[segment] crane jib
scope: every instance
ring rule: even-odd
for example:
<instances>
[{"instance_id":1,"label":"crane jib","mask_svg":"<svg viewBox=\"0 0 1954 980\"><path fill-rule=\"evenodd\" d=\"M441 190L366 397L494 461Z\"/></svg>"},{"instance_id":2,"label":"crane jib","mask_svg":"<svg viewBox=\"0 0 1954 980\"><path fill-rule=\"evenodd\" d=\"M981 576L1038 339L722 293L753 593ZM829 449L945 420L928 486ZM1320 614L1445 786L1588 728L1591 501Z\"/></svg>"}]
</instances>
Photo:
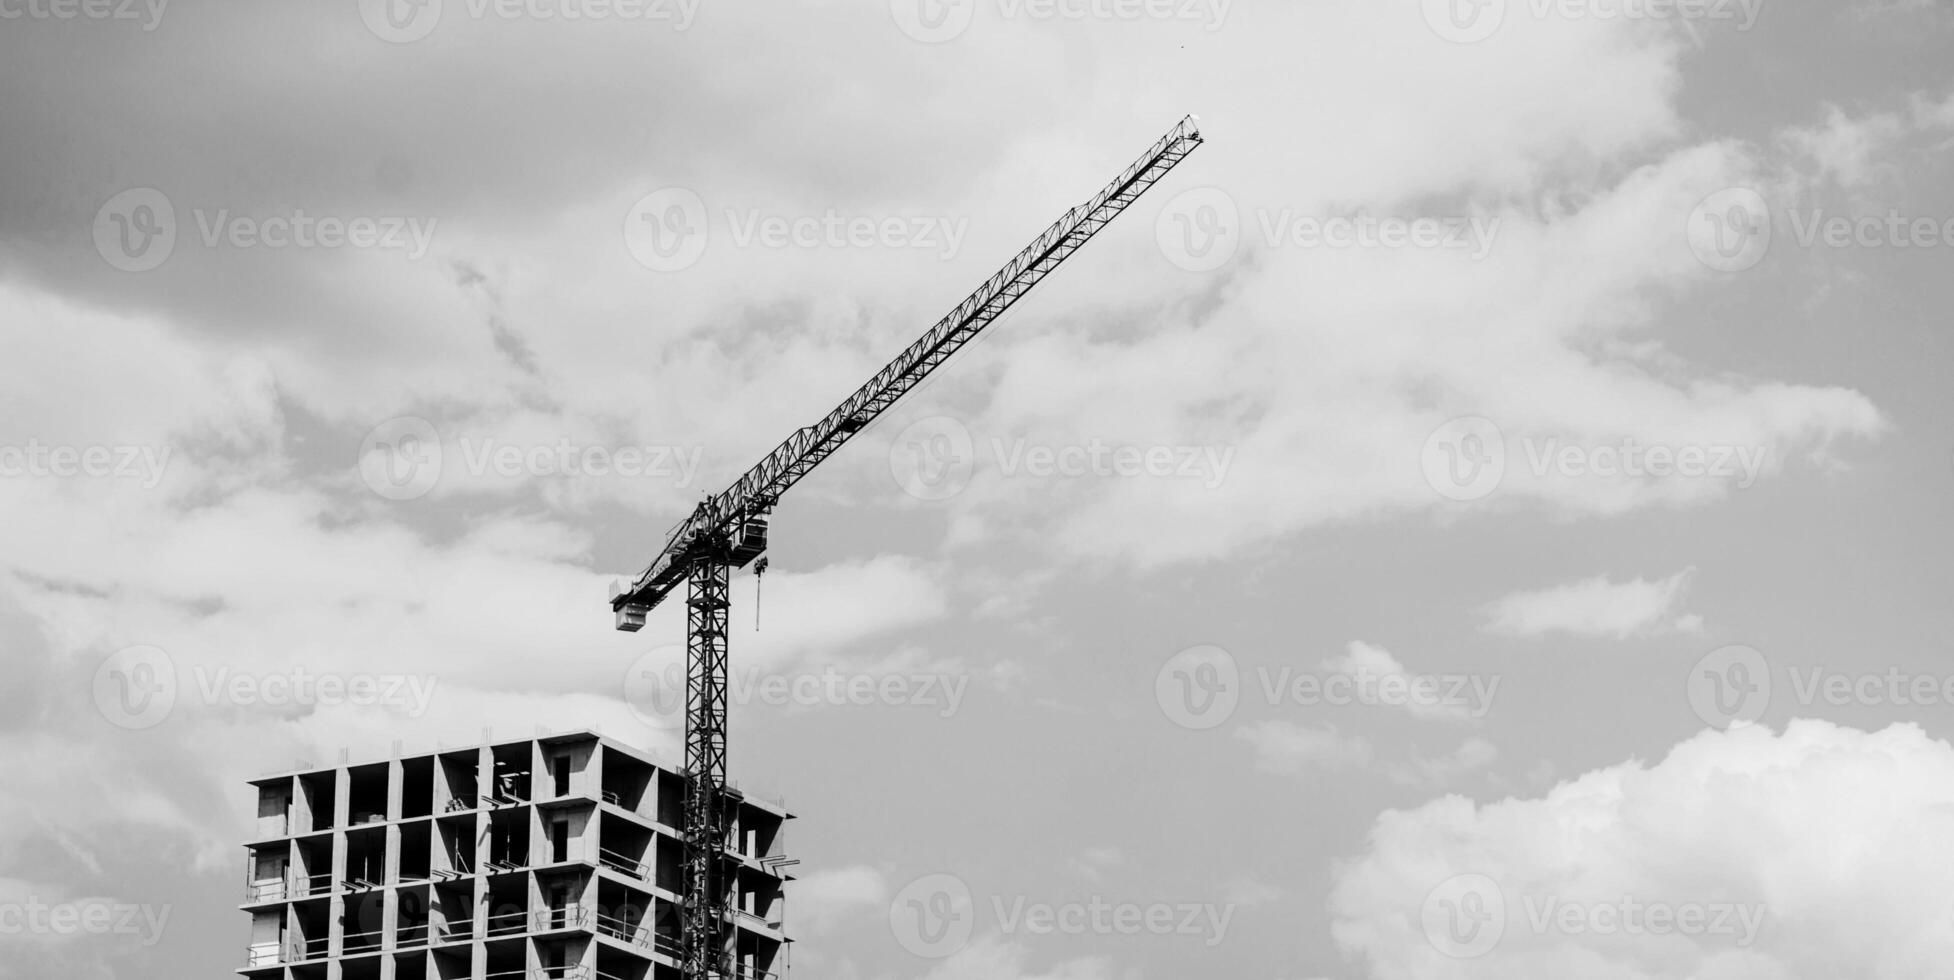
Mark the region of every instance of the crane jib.
<instances>
[{"instance_id":1,"label":"crane jib","mask_svg":"<svg viewBox=\"0 0 1954 980\"><path fill-rule=\"evenodd\" d=\"M722 493L708 499L671 533L664 549L631 584L614 583L611 598L619 630L636 630L643 625L645 614L685 580L689 569L702 560L726 561L741 568L765 548L766 516L782 494L1006 311L1203 141L1195 117L1187 116L1084 204L1069 210L819 423L798 430Z\"/></svg>"}]
</instances>

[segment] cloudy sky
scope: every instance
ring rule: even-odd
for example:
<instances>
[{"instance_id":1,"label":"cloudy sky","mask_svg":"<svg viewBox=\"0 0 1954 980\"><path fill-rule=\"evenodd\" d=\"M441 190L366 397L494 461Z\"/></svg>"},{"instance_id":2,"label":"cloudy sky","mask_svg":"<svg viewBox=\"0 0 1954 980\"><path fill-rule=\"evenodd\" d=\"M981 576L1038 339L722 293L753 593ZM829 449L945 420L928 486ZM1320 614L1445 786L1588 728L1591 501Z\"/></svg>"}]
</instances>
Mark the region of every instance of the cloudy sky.
<instances>
[{"instance_id":1,"label":"cloudy sky","mask_svg":"<svg viewBox=\"0 0 1954 980\"><path fill-rule=\"evenodd\" d=\"M735 579L733 779L793 808L795 976L993 980L1928 977L1954 954L1954 616L1945 600L1954 480L1947 310L1954 297L1954 11L1938 0L1268 0L828 0L751 6L699 0L468 0L285 2L0 0L0 978L222 978L243 963L242 848L255 812L245 780L293 765L581 727L675 754L671 688L684 622L667 606L638 634L613 631L606 586L643 566L673 521L852 390L1065 209L1085 199L1184 114L1198 112L1207 143L986 335L801 484L776 512L769 575Z\"/></svg>"}]
</instances>

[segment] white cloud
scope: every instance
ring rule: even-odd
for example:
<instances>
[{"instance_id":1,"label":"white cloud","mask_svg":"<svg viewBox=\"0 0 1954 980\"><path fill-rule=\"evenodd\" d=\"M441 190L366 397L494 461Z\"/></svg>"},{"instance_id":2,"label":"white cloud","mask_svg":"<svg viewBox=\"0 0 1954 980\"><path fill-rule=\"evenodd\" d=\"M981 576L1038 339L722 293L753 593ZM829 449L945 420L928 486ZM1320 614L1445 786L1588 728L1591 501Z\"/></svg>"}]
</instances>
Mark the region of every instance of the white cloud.
<instances>
[{"instance_id":1,"label":"white cloud","mask_svg":"<svg viewBox=\"0 0 1954 980\"><path fill-rule=\"evenodd\" d=\"M1345 736L1331 726L1308 727L1280 720L1269 720L1243 726L1235 730L1235 737L1248 742L1254 749L1256 767L1264 771L1291 774L1310 769L1341 770L1365 767L1373 757L1369 740L1359 736Z\"/></svg>"},{"instance_id":2,"label":"white cloud","mask_svg":"<svg viewBox=\"0 0 1954 980\"><path fill-rule=\"evenodd\" d=\"M1655 980L1717 977L1827 980L1844 975L1882 980L1934 975L1954 952L1945 884L1954 874L1954 748L1906 724L1871 733L1803 719L1777 734L1757 725L1699 734L1653 765L1627 761L1559 785L1539 799L1509 799L1479 806L1457 795L1377 818L1367 851L1342 869L1331 899L1337 942L1379 978L1555 980L1571 976ZM1748 946L1734 917L1726 922L1731 931L1691 937L1603 934L1534 925L1547 900L1578 909L1621 908L1624 898L1649 905L1743 908L1763 922ZM1435 888L1461 874L1484 875L1496 882L1506 908L1497 944L1478 958L1453 958L1427 937L1421 915Z\"/></svg>"},{"instance_id":3,"label":"white cloud","mask_svg":"<svg viewBox=\"0 0 1954 980\"><path fill-rule=\"evenodd\" d=\"M1702 632L1702 617L1684 610L1694 569L1687 569L1663 579L1638 578L1618 583L1604 575L1545 589L1509 594L1482 609L1488 631L1514 636L1536 637L1554 633L1622 639L1632 636L1668 633L1696 634Z\"/></svg>"},{"instance_id":4,"label":"white cloud","mask_svg":"<svg viewBox=\"0 0 1954 980\"><path fill-rule=\"evenodd\" d=\"M1414 753L1409 761L1391 766L1390 773L1392 779L1400 784L1425 787L1442 786L1461 776L1490 766L1498 759L1497 747L1485 738L1469 737L1449 754L1429 759L1420 757Z\"/></svg>"},{"instance_id":5,"label":"white cloud","mask_svg":"<svg viewBox=\"0 0 1954 980\"><path fill-rule=\"evenodd\" d=\"M1348 677L1357 683L1359 691L1376 691L1381 700L1385 698L1381 685L1392 684L1390 700L1403 699L1402 709L1419 719L1461 722L1474 719L1475 704L1445 700L1461 693L1450 690L1450 684L1442 681L1427 697L1427 682L1421 682L1418 675L1411 673L1386 649L1361 641L1351 641L1343 657L1324 661L1323 667L1332 673Z\"/></svg>"}]
</instances>

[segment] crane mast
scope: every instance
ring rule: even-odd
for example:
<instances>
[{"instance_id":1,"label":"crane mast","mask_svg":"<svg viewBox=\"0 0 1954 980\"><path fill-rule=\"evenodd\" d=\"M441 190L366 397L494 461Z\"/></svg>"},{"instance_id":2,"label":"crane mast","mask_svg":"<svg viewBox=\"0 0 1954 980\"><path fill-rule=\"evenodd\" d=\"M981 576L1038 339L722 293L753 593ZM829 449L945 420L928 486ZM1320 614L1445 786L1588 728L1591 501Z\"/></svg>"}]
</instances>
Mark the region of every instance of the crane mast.
<instances>
[{"instance_id":1,"label":"crane mast","mask_svg":"<svg viewBox=\"0 0 1954 980\"><path fill-rule=\"evenodd\" d=\"M663 549L634 581L614 583L610 598L618 630L636 631L644 625L646 614L682 583L687 583L687 673L685 766L689 785L685 803L682 938L686 980L731 976L725 940L727 913L725 897L727 656L730 572L755 560L766 549L769 513L787 490L986 328L1204 141L1193 115L1181 120L1092 198L1071 209L820 421L797 430L724 492L709 497L669 533Z\"/></svg>"}]
</instances>

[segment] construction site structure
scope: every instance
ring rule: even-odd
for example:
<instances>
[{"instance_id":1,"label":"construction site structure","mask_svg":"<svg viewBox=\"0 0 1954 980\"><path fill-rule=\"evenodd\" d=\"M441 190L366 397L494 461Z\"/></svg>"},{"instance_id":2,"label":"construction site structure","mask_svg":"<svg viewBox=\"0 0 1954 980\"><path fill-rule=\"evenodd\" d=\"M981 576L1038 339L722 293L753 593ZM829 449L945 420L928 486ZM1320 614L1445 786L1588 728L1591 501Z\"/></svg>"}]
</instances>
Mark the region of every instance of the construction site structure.
<instances>
[{"instance_id":1,"label":"construction site structure","mask_svg":"<svg viewBox=\"0 0 1954 980\"><path fill-rule=\"evenodd\" d=\"M730 827L723 789L726 779L728 632L731 571L755 562L767 549L770 514L785 492L977 336L1203 142L1195 117L1188 115L1094 195L1068 211L824 418L795 432L721 494L708 497L668 535L662 549L633 581L613 584L610 600L617 630L642 629L648 613L681 585L686 585L687 646L686 775L693 785L684 822L685 849L683 942L686 980L714 980L736 974L724 931L734 864L725 853Z\"/></svg>"},{"instance_id":2,"label":"construction site structure","mask_svg":"<svg viewBox=\"0 0 1954 980\"><path fill-rule=\"evenodd\" d=\"M242 909L252 917L251 938L239 973L251 980L673 980L683 976L683 834L688 782L676 769L609 737L580 731L288 772L251 781L257 797L257 825L247 850ZM792 879L783 830L792 816L779 803L724 787L728 895L722 929L728 975L753 980L776 980L785 973L791 941L784 930L785 884Z\"/></svg>"}]
</instances>

